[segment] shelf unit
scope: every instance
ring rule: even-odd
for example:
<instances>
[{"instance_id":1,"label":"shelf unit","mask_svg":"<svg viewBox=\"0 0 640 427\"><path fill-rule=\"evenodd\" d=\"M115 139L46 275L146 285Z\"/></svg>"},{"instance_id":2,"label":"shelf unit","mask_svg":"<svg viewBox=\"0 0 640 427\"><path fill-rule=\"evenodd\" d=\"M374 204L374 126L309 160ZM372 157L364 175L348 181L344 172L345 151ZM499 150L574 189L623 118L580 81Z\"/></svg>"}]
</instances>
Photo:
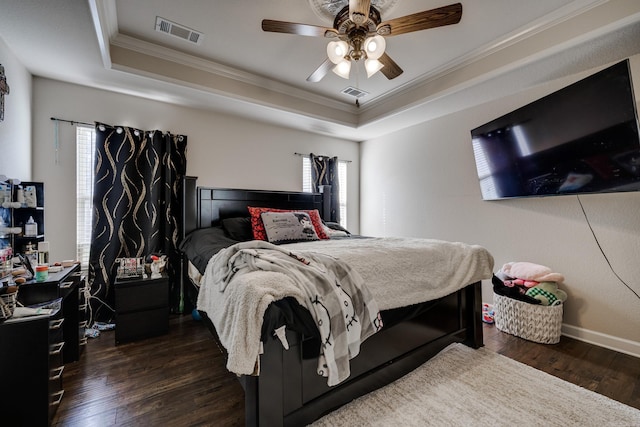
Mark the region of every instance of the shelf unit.
<instances>
[{"instance_id":1,"label":"shelf unit","mask_svg":"<svg viewBox=\"0 0 640 427\"><path fill-rule=\"evenodd\" d=\"M12 247L14 253L24 253L28 243L33 243L36 250L38 242L44 241L45 233L44 184L41 182L21 182L18 184L14 184L12 179L4 183L9 185L11 194L11 203L14 204L18 202L18 193L20 188L35 187L35 192L36 206L27 206L24 204L19 207L3 207L4 200L0 200L0 217L5 226L10 228L21 229L18 233L0 233L0 248L8 246ZM37 225L37 235L33 236L25 236L25 225L31 216Z\"/></svg>"}]
</instances>

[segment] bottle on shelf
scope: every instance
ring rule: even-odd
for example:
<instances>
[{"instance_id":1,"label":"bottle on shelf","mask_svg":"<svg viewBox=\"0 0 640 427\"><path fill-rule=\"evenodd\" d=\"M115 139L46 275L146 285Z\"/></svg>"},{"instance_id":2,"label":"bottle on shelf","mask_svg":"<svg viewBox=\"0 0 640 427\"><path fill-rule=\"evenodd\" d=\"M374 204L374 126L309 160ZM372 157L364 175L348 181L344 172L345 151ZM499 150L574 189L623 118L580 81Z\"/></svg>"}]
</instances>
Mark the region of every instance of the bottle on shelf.
<instances>
[{"instance_id":1,"label":"bottle on shelf","mask_svg":"<svg viewBox=\"0 0 640 427\"><path fill-rule=\"evenodd\" d=\"M25 202L24 191L21 185L19 185L17 189L16 196L16 201L19 205L19 207L21 207L25 206Z\"/></svg>"},{"instance_id":2,"label":"bottle on shelf","mask_svg":"<svg viewBox=\"0 0 640 427\"><path fill-rule=\"evenodd\" d=\"M37 252L36 247L32 242L28 242L25 246L24 254L29 260L31 265L33 266L37 265L38 261L38 250Z\"/></svg>"},{"instance_id":3,"label":"bottle on shelf","mask_svg":"<svg viewBox=\"0 0 640 427\"><path fill-rule=\"evenodd\" d=\"M49 242L47 241L42 241L38 243L38 264L44 265L48 265L49 263Z\"/></svg>"},{"instance_id":4,"label":"bottle on shelf","mask_svg":"<svg viewBox=\"0 0 640 427\"><path fill-rule=\"evenodd\" d=\"M24 227L24 236L27 237L33 237L37 236L37 223L34 221L33 216L30 216Z\"/></svg>"},{"instance_id":5,"label":"bottle on shelf","mask_svg":"<svg viewBox=\"0 0 640 427\"><path fill-rule=\"evenodd\" d=\"M0 204L3 203L11 203L12 199L11 188L11 184L8 179L6 182L0 182Z\"/></svg>"},{"instance_id":6,"label":"bottle on shelf","mask_svg":"<svg viewBox=\"0 0 640 427\"><path fill-rule=\"evenodd\" d=\"M24 190L24 199L26 206L27 207L34 208L38 206L37 201L36 190L36 186L34 185L25 185Z\"/></svg>"}]
</instances>

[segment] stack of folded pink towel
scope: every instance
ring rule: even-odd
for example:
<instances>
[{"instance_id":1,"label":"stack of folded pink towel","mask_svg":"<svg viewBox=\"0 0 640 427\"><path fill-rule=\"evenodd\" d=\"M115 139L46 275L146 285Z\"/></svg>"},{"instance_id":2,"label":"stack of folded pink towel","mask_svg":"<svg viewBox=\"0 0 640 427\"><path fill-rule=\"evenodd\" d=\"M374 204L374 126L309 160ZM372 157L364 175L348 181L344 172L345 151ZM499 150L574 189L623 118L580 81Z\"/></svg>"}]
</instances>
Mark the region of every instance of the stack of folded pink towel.
<instances>
[{"instance_id":1,"label":"stack of folded pink towel","mask_svg":"<svg viewBox=\"0 0 640 427\"><path fill-rule=\"evenodd\" d=\"M500 271L494 274L492 281L495 293L499 295L516 299L533 304L552 305L562 304L567 298L567 293L558 288L558 283L563 282L565 277L562 274L554 272L548 267L529 262L509 262L504 264Z\"/></svg>"}]
</instances>

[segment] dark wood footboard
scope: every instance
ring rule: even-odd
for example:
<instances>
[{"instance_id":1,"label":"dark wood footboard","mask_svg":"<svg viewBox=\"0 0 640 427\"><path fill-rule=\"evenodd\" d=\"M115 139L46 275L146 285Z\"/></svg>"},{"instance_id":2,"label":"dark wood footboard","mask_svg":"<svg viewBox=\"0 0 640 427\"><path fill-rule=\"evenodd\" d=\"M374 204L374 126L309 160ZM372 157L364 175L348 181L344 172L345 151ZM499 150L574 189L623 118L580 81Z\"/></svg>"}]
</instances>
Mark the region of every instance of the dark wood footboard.
<instances>
[{"instance_id":1,"label":"dark wood footboard","mask_svg":"<svg viewBox=\"0 0 640 427\"><path fill-rule=\"evenodd\" d=\"M451 343L462 342L473 348L482 347L481 302L480 281L434 302L428 311L413 319L383 330L366 340L362 345L360 355L351 361L351 378L335 387L327 387L326 379L316 375L316 359L302 359L302 348L305 338L289 331L286 333L291 348L285 351L278 340L269 340L265 345L265 350L260 360L261 367L260 376L242 377L245 389L246 423L252 426L297 426L309 423L358 397L392 382L418 367Z\"/></svg>"}]
</instances>

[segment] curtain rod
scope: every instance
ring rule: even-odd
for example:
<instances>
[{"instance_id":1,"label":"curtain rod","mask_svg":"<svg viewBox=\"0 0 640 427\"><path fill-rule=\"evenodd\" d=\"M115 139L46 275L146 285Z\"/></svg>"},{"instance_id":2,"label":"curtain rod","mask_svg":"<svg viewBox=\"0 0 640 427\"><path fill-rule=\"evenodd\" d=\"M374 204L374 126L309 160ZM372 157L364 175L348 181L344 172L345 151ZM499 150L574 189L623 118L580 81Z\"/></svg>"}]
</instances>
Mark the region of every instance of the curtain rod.
<instances>
[{"instance_id":1,"label":"curtain rod","mask_svg":"<svg viewBox=\"0 0 640 427\"><path fill-rule=\"evenodd\" d=\"M59 164L59 153L60 149L59 134L59 127L58 122L64 122L72 124L70 125L79 124L91 126L95 125L93 123L89 123L78 121L74 121L52 117L50 119L56 122L54 128L54 139L55 161L55 165Z\"/></svg>"},{"instance_id":2,"label":"curtain rod","mask_svg":"<svg viewBox=\"0 0 640 427\"><path fill-rule=\"evenodd\" d=\"M309 154L299 153L298 152L294 152L294 155L306 157L310 155ZM331 157L333 156L321 155L316 155L319 157ZM350 160L349 160L340 160L349 163L353 162Z\"/></svg>"},{"instance_id":3,"label":"curtain rod","mask_svg":"<svg viewBox=\"0 0 640 427\"><path fill-rule=\"evenodd\" d=\"M54 117L49 118L53 121L56 121L70 123L71 125L78 124L93 126L95 125L94 123L90 123L79 121L74 121L63 119L56 118Z\"/></svg>"},{"instance_id":4,"label":"curtain rod","mask_svg":"<svg viewBox=\"0 0 640 427\"><path fill-rule=\"evenodd\" d=\"M54 117L49 118L53 121L70 123L71 125L78 124L87 125L93 127L95 126L95 123L90 123L79 121L75 121L63 119L56 118ZM185 135L180 134L176 134L176 136L182 137ZM110 125L99 122L97 123L103 124L106 126L112 126ZM121 127L123 126L119 126L117 127Z\"/></svg>"}]
</instances>

